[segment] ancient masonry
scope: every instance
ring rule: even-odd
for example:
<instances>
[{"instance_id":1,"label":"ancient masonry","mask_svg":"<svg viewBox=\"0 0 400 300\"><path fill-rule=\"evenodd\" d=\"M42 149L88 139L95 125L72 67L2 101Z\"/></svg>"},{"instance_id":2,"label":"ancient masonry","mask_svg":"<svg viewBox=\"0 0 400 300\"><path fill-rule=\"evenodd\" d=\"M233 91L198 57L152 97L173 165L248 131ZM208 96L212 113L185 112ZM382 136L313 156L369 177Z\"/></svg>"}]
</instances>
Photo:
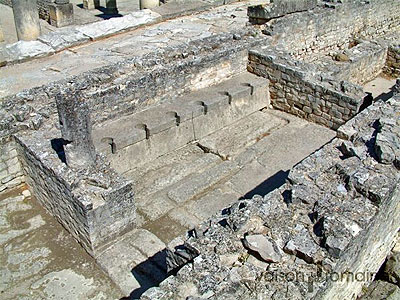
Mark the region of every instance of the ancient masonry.
<instances>
[{"instance_id":1,"label":"ancient masonry","mask_svg":"<svg viewBox=\"0 0 400 300\"><path fill-rule=\"evenodd\" d=\"M120 297L135 299L355 299L375 299L377 286L383 288L384 299L400 299L399 246L394 247L400 226L400 0L343 1L275 0L269 1L202 1L196 14L176 17L161 6L154 10L146 9L121 17L82 26L73 26L46 34L33 41L21 41L0 49L0 200L25 184L37 202L60 223L116 285ZM69 1L38 1L41 14L59 26L70 24L62 15L52 19L52 12L70 7ZM0 220L0 232L9 225L3 211ZM373 281L380 268L388 281ZM12 298L16 292L4 285L1 291ZM107 1L107 9L116 9L116 2ZM11 1L15 12L23 1ZM8 245L8 238L0 238L0 245ZM150 2L142 1L143 8L154 6ZM99 4L95 1L84 4L89 8ZM2 256L13 247L3 247ZM55 68L60 63L66 71Z\"/></svg>"}]
</instances>

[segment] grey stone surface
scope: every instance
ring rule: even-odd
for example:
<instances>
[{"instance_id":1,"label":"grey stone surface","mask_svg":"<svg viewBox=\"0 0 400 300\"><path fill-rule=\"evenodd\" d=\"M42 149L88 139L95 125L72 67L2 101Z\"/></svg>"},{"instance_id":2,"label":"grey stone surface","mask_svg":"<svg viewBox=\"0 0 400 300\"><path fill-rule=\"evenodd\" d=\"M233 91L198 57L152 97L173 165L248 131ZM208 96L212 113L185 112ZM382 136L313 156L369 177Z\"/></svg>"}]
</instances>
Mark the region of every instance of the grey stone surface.
<instances>
[{"instance_id":1,"label":"grey stone surface","mask_svg":"<svg viewBox=\"0 0 400 300\"><path fill-rule=\"evenodd\" d=\"M121 32L139 27L145 25L149 25L156 22L160 20L161 16L159 14L155 13L150 10L146 9L141 11L131 13L131 14L118 18L114 18L90 24L87 24L76 28L76 30L89 37L93 40L102 38Z\"/></svg>"},{"instance_id":2,"label":"grey stone surface","mask_svg":"<svg viewBox=\"0 0 400 300\"><path fill-rule=\"evenodd\" d=\"M40 30L39 17L37 11L37 0L28 1L26 0L12 0L12 5L18 40L29 41L35 40L40 34L41 28Z\"/></svg>"},{"instance_id":3,"label":"grey stone surface","mask_svg":"<svg viewBox=\"0 0 400 300\"><path fill-rule=\"evenodd\" d=\"M185 182L183 182L174 189L168 192L168 196L170 199L180 203L193 199L196 195L206 191L209 187L216 184L229 176L234 173L238 171L238 165L233 162L226 161L200 174L194 174Z\"/></svg>"},{"instance_id":4,"label":"grey stone surface","mask_svg":"<svg viewBox=\"0 0 400 300\"><path fill-rule=\"evenodd\" d=\"M136 218L136 209L134 201L132 183L122 178L110 168L103 158L96 156L96 163L92 168L82 169L78 172L74 171L61 161L59 154L62 158L63 152L59 144L53 142L61 137L55 132L35 132L35 135L17 137L17 147L21 162L27 182L42 205L80 242L87 252L94 256L98 255L101 249L110 241L123 232L131 229L135 226ZM52 147L51 140L58 153Z\"/></svg>"},{"instance_id":5,"label":"grey stone surface","mask_svg":"<svg viewBox=\"0 0 400 300\"><path fill-rule=\"evenodd\" d=\"M379 131L377 134L375 144L375 150L381 163L390 164L394 163L400 169L400 142L399 144L400 136L400 124L399 120L389 120L384 118L379 120Z\"/></svg>"},{"instance_id":6,"label":"grey stone surface","mask_svg":"<svg viewBox=\"0 0 400 300\"><path fill-rule=\"evenodd\" d=\"M56 102L61 129L62 138L64 139L64 151L66 164L71 168L81 169L82 168L91 168L96 162L96 155L91 133L92 132L89 108L86 100L81 93L73 93L67 90L66 92L58 94L56 97Z\"/></svg>"},{"instance_id":7,"label":"grey stone surface","mask_svg":"<svg viewBox=\"0 0 400 300\"><path fill-rule=\"evenodd\" d=\"M19 42L9 45L2 49L2 54L4 62L8 63L19 62L27 60L36 57L41 57L49 55L54 53L54 49L39 41L19 41Z\"/></svg>"},{"instance_id":8,"label":"grey stone surface","mask_svg":"<svg viewBox=\"0 0 400 300\"><path fill-rule=\"evenodd\" d=\"M251 21L261 22L261 20L265 22L275 18L278 18L292 13L310 10L316 7L319 2L316 0L275 0L270 4L265 5L250 6L248 9L248 15Z\"/></svg>"},{"instance_id":9,"label":"grey stone surface","mask_svg":"<svg viewBox=\"0 0 400 300\"><path fill-rule=\"evenodd\" d=\"M103 269L119 287L125 296L129 296L139 290L148 288L157 283L157 279L165 272L157 266L155 261L151 262L147 259L158 252L164 249L165 245L152 234L144 230L136 230L124 235L119 241L115 243L100 255L97 259L97 261Z\"/></svg>"},{"instance_id":10,"label":"grey stone surface","mask_svg":"<svg viewBox=\"0 0 400 300\"><path fill-rule=\"evenodd\" d=\"M68 1L61 1L53 3L52 3L48 5L49 13L50 24L53 26L58 27L62 27L66 26L71 25L74 23L74 15L73 4Z\"/></svg>"},{"instance_id":11,"label":"grey stone surface","mask_svg":"<svg viewBox=\"0 0 400 300\"><path fill-rule=\"evenodd\" d=\"M250 72L269 79L271 88L270 92L272 105L276 108L293 114L333 129L336 129L356 114L363 98L364 94L361 87L348 82L342 81L338 78L317 70L315 66L301 61L296 61L285 52L265 48L261 47L260 49L254 49L250 51L248 68Z\"/></svg>"},{"instance_id":12,"label":"grey stone surface","mask_svg":"<svg viewBox=\"0 0 400 300\"><path fill-rule=\"evenodd\" d=\"M393 284L387 282L381 281L374 281L368 289L367 295L363 296L362 300L369 300L382 299L392 300L399 299L400 297L400 288L397 286Z\"/></svg>"},{"instance_id":13,"label":"grey stone surface","mask_svg":"<svg viewBox=\"0 0 400 300\"><path fill-rule=\"evenodd\" d=\"M68 28L67 29L59 30L42 35L38 39L38 40L52 47L55 51L59 51L63 50L72 46L76 46L88 41L90 38L82 33L74 29Z\"/></svg>"},{"instance_id":14,"label":"grey stone surface","mask_svg":"<svg viewBox=\"0 0 400 300\"><path fill-rule=\"evenodd\" d=\"M246 235L243 241L244 247L259 254L262 259L266 262L276 263L281 261L281 256L279 252L278 248L274 242L274 241L265 236L261 235Z\"/></svg>"}]
</instances>

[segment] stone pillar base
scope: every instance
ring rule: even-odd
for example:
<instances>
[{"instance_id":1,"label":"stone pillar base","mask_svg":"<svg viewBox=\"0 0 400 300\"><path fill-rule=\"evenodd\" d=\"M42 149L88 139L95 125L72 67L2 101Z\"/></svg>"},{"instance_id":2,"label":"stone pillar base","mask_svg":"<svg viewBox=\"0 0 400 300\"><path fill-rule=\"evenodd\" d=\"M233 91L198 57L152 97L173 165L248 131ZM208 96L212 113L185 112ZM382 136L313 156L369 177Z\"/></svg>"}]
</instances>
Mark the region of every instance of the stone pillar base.
<instances>
[{"instance_id":1,"label":"stone pillar base","mask_svg":"<svg viewBox=\"0 0 400 300\"><path fill-rule=\"evenodd\" d=\"M86 9L95 9L100 7L100 1L98 0L83 0L83 8Z\"/></svg>"},{"instance_id":2,"label":"stone pillar base","mask_svg":"<svg viewBox=\"0 0 400 300\"><path fill-rule=\"evenodd\" d=\"M74 23L73 8L73 4L70 3L66 4L57 4L53 3L49 5L50 24L53 26L60 27L61 27L73 24Z\"/></svg>"},{"instance_id":3,"label":"stone pillar base","mask_svg":"<svg viewBox=\"0 0 400 300\"><path fill-rule=\"evenodd\" d=\"M117 3L117 1L115 0L106 0L106 9L105 13L108 14L118 14Z\"/></svg>"}]
</instances>

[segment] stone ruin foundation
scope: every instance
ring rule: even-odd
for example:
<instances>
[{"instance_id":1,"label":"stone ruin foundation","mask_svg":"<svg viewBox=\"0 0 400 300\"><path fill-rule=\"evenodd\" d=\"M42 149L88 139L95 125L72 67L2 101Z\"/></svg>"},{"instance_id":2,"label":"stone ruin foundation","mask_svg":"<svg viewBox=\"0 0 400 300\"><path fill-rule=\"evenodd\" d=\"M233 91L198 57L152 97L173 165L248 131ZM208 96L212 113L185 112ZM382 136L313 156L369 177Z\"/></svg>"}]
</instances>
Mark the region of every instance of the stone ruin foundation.
<instances>
[{"instance_id":1,"label":"stone ruin foundation","mask_svg":"<svg viewBox=\"0 0 400 300\"><path fill-rule=\"evenodd\" d=\"M355 299L364 293L394 246L400 225L399 171L400 167L400 122L399 54L400 2L393 0L369 1L277 1L247 8L249 23L230 32L223 32L137 57L129 57L117 65L111 65L2 98L0 191L5 192L25 182L38 201L70 233L117 285L124 297L146 299ZM287 274L298 274L303 280L285 280ZM365 275L362 280L355 279L356 273Z\"/></svg>"}]
</instances>

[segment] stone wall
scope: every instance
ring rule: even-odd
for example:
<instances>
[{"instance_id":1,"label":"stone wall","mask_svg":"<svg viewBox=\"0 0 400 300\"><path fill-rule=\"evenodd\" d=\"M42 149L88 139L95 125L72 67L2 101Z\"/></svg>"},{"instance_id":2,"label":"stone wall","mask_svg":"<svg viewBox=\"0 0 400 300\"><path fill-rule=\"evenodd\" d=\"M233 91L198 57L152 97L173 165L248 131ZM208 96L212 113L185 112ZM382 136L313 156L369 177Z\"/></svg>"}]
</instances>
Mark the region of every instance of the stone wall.
<instances>
[{"instance_id":1,"label":"stone wall","mask_svg":"<svg viewBox=\"0 0 400 300\"><path fill-rule=\"evenodd\" d=\"M311 65L294 61L289 56L277 51L272 51L260 48L249 52L249 59L248 70L254 74L270 79L270 94L273 107L328 127L334 129L336 129L356 114L359 106L364 96L363 90L359 87L347 82L339 82L334 78L322 73L318 73L316 69Z\"/></svg>"},{"instance_id":2,"label":"stone wall","mask_svg":"<svg viewBox=\"0 0 400 300\"><path fill-rule=\"evenodd\" d=\"M393 45L389 47L387 55L386 65L384 69L384 72L388 75L395 78L400 76L400 45Z\"/></svg>"},{"instance_id":3,"label":"stone wall","mask_svg":"<svg viewBox=\"0 0 400 300\"><path fill-rule=\"evenodd\" d=\"M348 1L343 4L337 4L334 8L322 7L306 12L288 15L277 20L267 29L274 39L291 54L298 57L304 57L310 54L315 53L322 52L326 53L332 50L343 49L349 48L349 44L358 38L374 39L385 34L398 31L400 24L400 2L396 0L372 0L370 1Z\"/></svg>"},{"instance_id":4,"label":"stone wall","mask_svg":"<svg viewBox=\"0 0 400 300\"><path fill-rule=\"evenodd\" d=\"M376 78L384 69L387 59L387 47L368 42L363 42L345 51L345 53L349 59L349 62L336 63L337 72L331 74L338 78L357 84L362 85Z\"/></svg>"},{"instance_id":5,"label":"stone wall","mask_svg":"<svg viewBox=\"0 0 400 300\"><path fill-rule=\"evenodd\" d=\"M170 267L181 267L176 276L171 276L142 295L141 299L181 299L186 297L218 299L356 299L363 287L371 282L392 247L394 239L400 227L400 211L399 166L395 159L389 162L384 159L391 150L387 148L382 152L382 142L388 142L393 149L400 149L400 129L397 114L400 104L400 100L393 98L386 102L377 102L340 128L340 136L347 140L337 138L305 159L290 171L287 183L263 197L258 196L238 202L198 226L185 237L177 239L170 243L167 261Z\"/></svg>"},{"instance_id":6,"label":"stone wall","mask_svg":"<svg viewBox=\"0 0 400 300\"><path fill-rule=\"evenodd\" d=\"M18 153L20 157L28 185L37 199L74 237L85 249L90 255L95 256L110 242L117 237L130 230L135 226L136 218L133 190L131 182L126 181L113 171L102 158L98 157L96 165L91 169L77 171L70 168L61 160L63 153L59 143L54 145L55 139L59 139L57 132L35 132L27 136L20 136L16 137ZM52 140L54 149L51 147Z\"/></svg>"},{"instance_id":7,"label":"stone wall","mask_svg":"<svg viewBox=\"0 0 400 300\"><path fill-rule=\"evenodd\" d=\"M39 13L39 17L42 19L47 21L48 22L50 21L50 17L49 4L55 1L47 0L37 0L37 4Z\"/></svg>"}]
</instances>

